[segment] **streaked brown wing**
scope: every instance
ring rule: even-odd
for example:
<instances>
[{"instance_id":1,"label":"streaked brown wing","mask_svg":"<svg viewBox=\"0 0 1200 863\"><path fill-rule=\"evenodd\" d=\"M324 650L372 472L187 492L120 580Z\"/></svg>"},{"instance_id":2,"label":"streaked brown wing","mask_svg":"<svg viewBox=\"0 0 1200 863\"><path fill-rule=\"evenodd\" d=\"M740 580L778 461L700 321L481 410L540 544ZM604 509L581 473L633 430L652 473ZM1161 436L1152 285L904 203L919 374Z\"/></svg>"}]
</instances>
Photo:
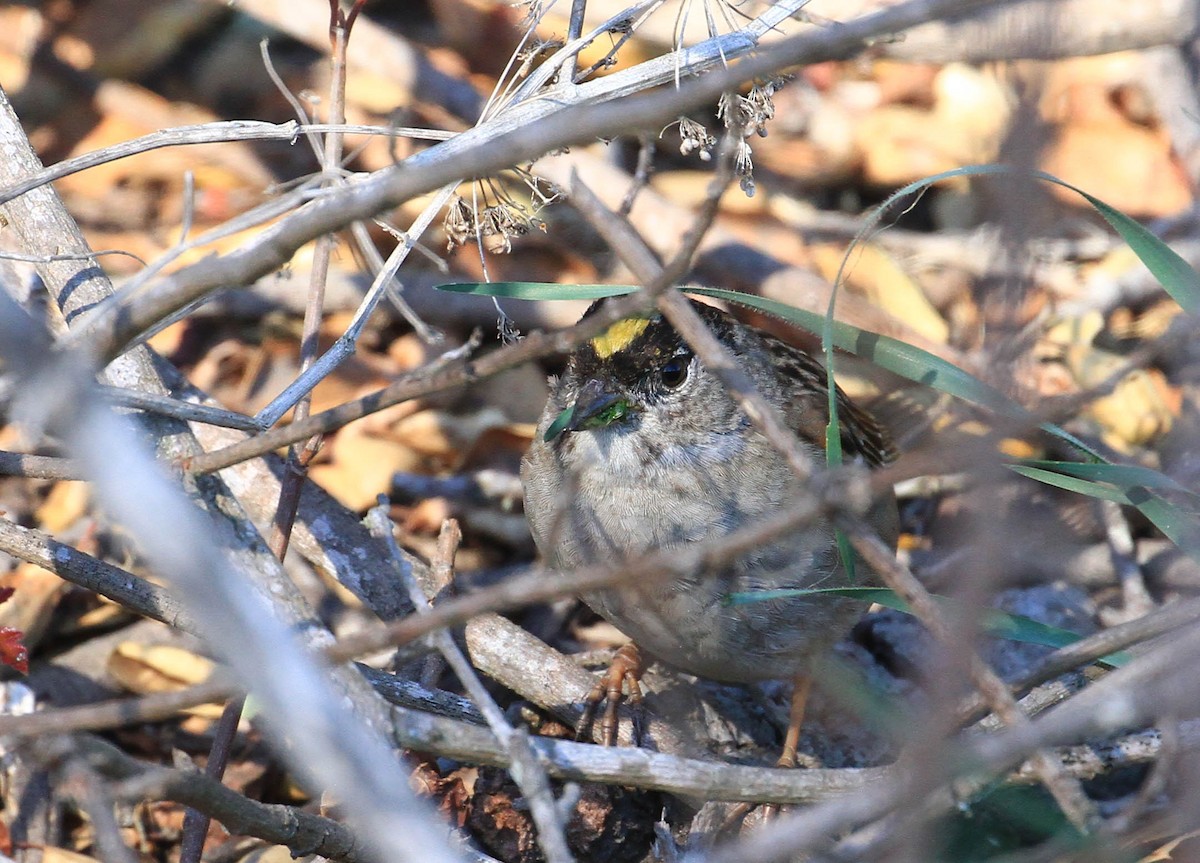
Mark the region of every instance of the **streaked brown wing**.
<instances>
[{"instance_id":1,"label":"streaked brown wing","mask_svg":"<svg viewBox=\"0 0 1200 863\"><path fill-rule=\"evenodd\" d=\"M825 427L828 423L827 376L824 366L808 353L793 347L764 333L764 338L774 342L780 349L782 370L804 383L803 392L788 409L787 415L799 435L824 448ZM889 433L869 412L853 403L839 387L836 392L843 451L847 457L861 457L870 467L879 467L894 461L898 454Z\"/></svg>"}]
</instances>

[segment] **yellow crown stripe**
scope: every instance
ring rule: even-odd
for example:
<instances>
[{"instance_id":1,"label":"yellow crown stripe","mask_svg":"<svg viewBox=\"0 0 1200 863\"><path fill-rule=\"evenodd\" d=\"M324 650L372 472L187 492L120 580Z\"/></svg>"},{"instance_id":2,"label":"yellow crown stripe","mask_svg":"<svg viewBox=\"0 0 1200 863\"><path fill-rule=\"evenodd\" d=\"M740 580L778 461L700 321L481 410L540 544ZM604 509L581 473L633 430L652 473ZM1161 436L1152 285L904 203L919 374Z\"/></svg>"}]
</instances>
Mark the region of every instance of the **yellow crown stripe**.
<instances>
[{"instance_id":1,"label":"yellow crown stripe","mask_svg":"<svg viewBox=\"0 0 1200 863\"><path fill-rule=\"evenodd\" d=\"M633 318L620 321L614 324L606 331L592 340L591 345L601 359L606 359L629 346L649 325L650 320L646 318Z\"/></svg>"}]
</instances>

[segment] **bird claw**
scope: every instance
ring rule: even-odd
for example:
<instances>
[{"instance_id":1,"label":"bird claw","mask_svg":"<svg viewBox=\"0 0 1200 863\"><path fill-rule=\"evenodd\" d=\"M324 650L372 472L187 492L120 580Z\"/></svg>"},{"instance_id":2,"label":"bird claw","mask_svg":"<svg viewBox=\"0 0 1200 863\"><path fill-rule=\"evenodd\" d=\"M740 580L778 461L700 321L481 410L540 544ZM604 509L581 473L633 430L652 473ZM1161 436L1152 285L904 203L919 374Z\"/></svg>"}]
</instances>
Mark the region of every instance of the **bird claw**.
<instances>
[{"instance_id":1,"label":"bird claw","mask_svg":"<svg viewBox=\"0 0 1200 863\"><path fill-rule=\"evenodd\" d=\"M640 680L645 670L640 651L633 643L622 646L618 651L606 672L602 675L585 699L584 710L579 722L576 740L583 740L589 736L600 702L606 703L601 723L601 741L603 746L616 746L619 725L618 708L628 690L627 701L635 711L633 735L635 744L639 743L641 734L639 713L643 700Z\"/></svg>"}]
</instances>

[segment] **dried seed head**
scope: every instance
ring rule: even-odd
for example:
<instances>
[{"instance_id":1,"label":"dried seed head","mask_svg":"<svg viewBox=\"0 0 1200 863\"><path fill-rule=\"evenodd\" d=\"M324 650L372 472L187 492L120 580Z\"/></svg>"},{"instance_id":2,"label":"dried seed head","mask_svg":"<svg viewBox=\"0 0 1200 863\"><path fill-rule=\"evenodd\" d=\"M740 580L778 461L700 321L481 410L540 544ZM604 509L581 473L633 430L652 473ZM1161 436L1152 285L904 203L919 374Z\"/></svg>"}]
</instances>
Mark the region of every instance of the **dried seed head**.
<instances>
[{"instance_id":1,"label":"dried seed head","mask_svg":"<svg viewBox=\"0 0 1200 863\"><path fill-rule=\"evenodd\" d=\"M476 228L475 214L470 206L460 197L456 195L450 201L443 223L443 227L447 236L447 252L452 251L457 247L464 244L475 234Z\"/></svg>"},{"instance_id":2,"label":"dried seed head","mask_svg":"<svg viewBox=\"0 0 1200 863\"><path fill-rule=\"evenodd\" d=\"M695 151L699 151L699 156L701 160L707 161L711 159L711 152L716 143L716 138L709 134L708 130L701 124L687 117L681 117L678 122L681 139L680 151L685 157Z\"/></svg>"},{"instance_id":3,"label":"dried seed head","mask_svg":"<svg viewBox=\"0 0 1200 863\"><path fill-rule=\"evenodd\" d=\"M739 185L748 198L753 196L756 188L753 178L752 150L748 142L743 139L738 142L734 156L734 171L740 178Z\"/></svg>"}]
</instances>

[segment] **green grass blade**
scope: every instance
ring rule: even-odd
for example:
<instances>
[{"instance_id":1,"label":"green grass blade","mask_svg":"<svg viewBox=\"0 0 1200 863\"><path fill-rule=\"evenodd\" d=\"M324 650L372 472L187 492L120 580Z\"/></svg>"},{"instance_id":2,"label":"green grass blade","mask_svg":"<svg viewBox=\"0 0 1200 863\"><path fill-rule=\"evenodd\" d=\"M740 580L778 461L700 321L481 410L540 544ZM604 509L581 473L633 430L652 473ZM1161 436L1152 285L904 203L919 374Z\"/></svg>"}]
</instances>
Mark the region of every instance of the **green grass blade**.
<instances>
[{"instance_id":1,"label":"green grass blade","mask_svg":"<svg viewBox=\"0 0 1200 863\"><path fill-rule=\"evenodd\" d=\"M1179 493L1200 501L1200 494L1186 487L1159 471L1137 465L1114 464L1103 462L1093 462L1087 463L1045 460L1022 460L1021 465L1053 471L1070 476L1102 483L1108 483L1124 487L1135 486Z\"/></svg>"},{"instance_id":2,"label":"green grass blade","mask_svg":"<svg viewBox=\"0 0 1200 863\"><path fill-rule=\"evenodd\" d=\"M1164 289L1185 311L1193 314L1200 313L1200 274L1166 244L1138 222L1090 194L1046 172L1034 171L1027 175L1069 190L1081 196L1117 231ZM940 173L908 184L891 195L873 211L860 237L875 226L894 203L943 181L959 177L1010 175L1024 174L1023 170L999 163L963 167Z\"/></svg>"},{"instance_id":3,"label":"green grass blade","mask_svg":"<svg viewBox=\"0 0 1200 863\"><path fill-rule=\"evenodd\" d=\"M1043 483L1077 493L1134 507L1149 520L1182 551L1196 560L1200 560L1200 526L1195 517L1174 504L1154 494L1145 486L1132 482L1119 482L1120 473L1110 471L1109 475L1116 478L1101 483L1055 470L1025 465L1009 465L1010 469L1019 474ZM1094 467L1123 468L1118 465L1072 465L1076 470Z\"/></svg>"},{"instance_id":4,"label":"green grass blade","mask_svg":"<svg viewBox=\"0 0 1200 863\"><path fill-rule=\"evenodd\" d=\"M539 300L592 300L632 293L640 289L634 286L589 284L585 285L571 285L552 283L511 281L507 282L468 282L436 285L436 290L462 294L494 297L502 299Z\"/></svg>"},{"instance_id":5,"label":"green grass blade","mask_svg":"<svg viewBox=\"0 0 1200 863\"><path fill-rule=\"evenodd\" d=\"M1038 174L1042 178L1074 191L1084 197L1121 236L1171 297L1186 311L1191 314L1200 313L1200 276L1192 266L1140 223L1091 195L1050 175Z\"/></svg>"},{"instance_id":6,"label":"green grass blade","mask_svg":"<svg viewBox=\"0 0 1200 863\"><path fill-rule=\"evenodd\" d=\"M1045 422L1039 427L1076 447L1094 462L1061 469L1031 464L1013 467L1017 472L1032 479L1075 492L1136 507L1151 522L1189 556L1200 561L1200 524L1176 506L1154 495L1149 489L1180 490L1161 475L1138 475L1133 466L1107 465L1097 451L1059 427ZM1012 418L1033 422L1033 415L999 391L952 364L915 346L833 320L830 328L834 346L867 359L896 374ZM530 282L444 284L439 289L468 294L530 300L563 299L589 299L633 293L636 286L606 285L564 285ZM818 335L826 325L825 316L760 297L723 289L689 287L686 292L740 304L776 317Z\"/></svg>"},{"instance_id":7,"label":"green grass blade","mask_svg":"<svg viewBox=\"0 0 1200 863\"><path fill-rule=\"evenodd\" d=\"M1133 506L1137 505L1126 492L1119 488L1076 477L1065 475L1056 471L1024 465L1010 465L1009 469L1020 475L1048 485L1097 499L1113 501L1121 504Z\"/></svg>"},{"instance_id":8,"label":"green grass blade","mask_svg":"<svg viewBox=\"0 0 1200 863\"><path fill-rule=\"evenodd\" d=\"M1029 420L1033 417L1022 407L997 390L949 362L924 350L895 339L835 321L832 327L832 339L835 347L866 359L887 370L913 381L929 386L1005 415ZM689 287L687 292L740 304L779 318L819 336L824 325L824 317L809 311L792 307L777 301L724 289Z\"/></svg>"}]
</instances>

